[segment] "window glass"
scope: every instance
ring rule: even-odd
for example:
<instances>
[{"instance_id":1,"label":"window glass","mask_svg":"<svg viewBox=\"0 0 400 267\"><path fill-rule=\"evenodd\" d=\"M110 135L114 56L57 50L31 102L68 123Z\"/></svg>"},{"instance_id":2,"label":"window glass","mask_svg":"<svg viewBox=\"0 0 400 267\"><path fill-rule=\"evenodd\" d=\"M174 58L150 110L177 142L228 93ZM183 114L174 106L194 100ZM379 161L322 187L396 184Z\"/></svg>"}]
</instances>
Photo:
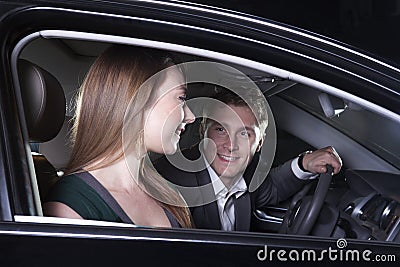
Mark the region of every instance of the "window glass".
<instances>
[{"instance_id":1,"label":"window glass","mask_svg":"<svg viewBox=\"0 0 400 267\"><path fill-rule=\"evenodd\" d=\"M314 89L299 84L281 93L284 97L302 108L328 122L336 128L378 155L396 167L400 169L400 147L399 142L400 125L394 121L368 110L363 108L358 105L336 97Z\"/></svg>"},{"instance_id":2,"label":"window glass","mask_svg":"<svg viewBox=\"0 0 400 267\"><path fill-rule=\"evenodd\" d=\"M276 153L272 151L267 160L275 157L273 167L296 158L298 154L307 150L319 149L318 143L312 143L311 139L317 139L319 133L315 132L311 129L305 132L302 124L307 124L301 119L304 114L312 118L312 125L305 125L306 129L316 126L333 132L331 136L320 137L330 142L332 137L337 138L337 143L348 141L356 145L360 144L400 170L400 146L396 144L400 130L400 125L388 119L347 101L295 82L276 77L270 73L263 72L239 65L230 64L246 74L252 82L225 69L218 69L208 70L221 81L228 81L233 83L237 86L246 88L254 82L261 90L270 102L273 114L268 114L269 118L265 144L270 144L275 148L275 144L269 143L273 138L276 143ZM46 166L56 176L54 180L59 179L68 162L70 154L70 143L71 117L74 113L74 98L81 83L87 71L94 60L109 44L98 42L54 40L37 39L25 47L21 54L21 58L36 64L52 74L59 81L66 98L67 111L65 115L65 122L57 137L45 142L31 142L31 150L38 153L34 157L45 156L50 163ZM254 216L258 217L252 226L251 231L270 233L278 233L287 212L287 208L292 200L289 198L284 200L277 206L262 206L263 210L252 211ZM180 149L189 148L198 143L201 138L199 129L201 117L187 127L180 140ZM203 82L196 82L188 85L188 102L197 97L208 97L216 92L215 84ZM334 188L330 192L330 198L335 200L331 205L340 209L338 205L349 204L342 199L343 192L348 189L347 185L336 183ZM42 222L59 224L66 223L75 223L74 221L39 217L17 216L16 221ZM49 185L47 178L41 178L36 159L34 158L37 180L41 199L45 196L48 189L53 185L53 180ZM215 62L216 60L185 54L180 54L182 61L196 61ZM263 164L268 165L258 153L254 158ZM279 114L283 118L292 116L293 120L278 121ZM161 155L156 154L151 154L152 160L158 159ZM303 112L298 112L298 108L292 109L291 103L301 108ZM308 135L310 139L302 138L304 134ZM352 158L358 153L349 153ZM342 135L335 130L331 126L346 135ZM349 198L352 204L356 198ZM268 169L263 177L267 177ZM291 126L295 129L289 132ZM277 122L275 130L275 117ZM314 194L310 189L309 194Z\"/></svg>"}]
</instances>

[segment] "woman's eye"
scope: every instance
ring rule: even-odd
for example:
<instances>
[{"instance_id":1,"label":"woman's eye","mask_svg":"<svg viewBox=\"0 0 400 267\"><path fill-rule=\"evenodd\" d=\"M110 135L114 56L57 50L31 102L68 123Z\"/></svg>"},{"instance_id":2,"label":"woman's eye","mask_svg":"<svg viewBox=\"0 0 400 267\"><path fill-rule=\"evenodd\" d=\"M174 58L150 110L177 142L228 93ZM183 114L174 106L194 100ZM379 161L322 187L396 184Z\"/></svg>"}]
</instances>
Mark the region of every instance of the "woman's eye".
<instances>
[{"instance_id":1,"label":"woman's eye","mask_svg":"<svg viewBox=\"0 0 400 267\"><path fill-rule=\"evenodd\" d=\"M219 134L223 134L225 131L226 130L222 127L216 127L215 129Z\"/></svg>"},{"instance_id":2,"label":"woman's eye","mask_svg":"<svg viewBox=\"0 0 400 267\"><path fill-rule=\"evenodd\" d=\"M187 101L187 96L186 95L182 95L178 97L180 100L184 102Z\"/></svg>"}]
</instances>

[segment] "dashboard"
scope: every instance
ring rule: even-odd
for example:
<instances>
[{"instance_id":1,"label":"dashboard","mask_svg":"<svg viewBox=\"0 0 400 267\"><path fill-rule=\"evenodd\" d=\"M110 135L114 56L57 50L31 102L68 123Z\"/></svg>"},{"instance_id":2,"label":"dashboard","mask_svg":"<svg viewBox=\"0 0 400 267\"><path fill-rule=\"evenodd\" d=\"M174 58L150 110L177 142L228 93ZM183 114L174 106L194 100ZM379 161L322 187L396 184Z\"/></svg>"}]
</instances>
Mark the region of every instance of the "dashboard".
<instances>
[{"instance_id":1,"label":"dashboard","mask_svg":"<svg viewBox=\"0 0 400 267\"><path fill-rule=\"evenodd\" d=\"M347 170L345 175L347 183L349 187L349 192L343 198L341 205L342 210L351 216L357 223L370 231L370 235L369 239L388 241L400 242L400 175L375 171L357 170Z\"/></svg>"}]
</instances>

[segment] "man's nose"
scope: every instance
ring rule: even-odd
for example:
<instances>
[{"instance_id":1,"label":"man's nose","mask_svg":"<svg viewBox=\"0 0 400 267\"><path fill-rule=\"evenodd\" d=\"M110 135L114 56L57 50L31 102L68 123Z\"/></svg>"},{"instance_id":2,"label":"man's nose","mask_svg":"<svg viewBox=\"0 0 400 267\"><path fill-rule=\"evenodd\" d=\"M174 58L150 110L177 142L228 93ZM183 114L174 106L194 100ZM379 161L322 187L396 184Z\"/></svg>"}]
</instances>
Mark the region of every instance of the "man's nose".
<instances>
[{"instance_id":1,"label":"man's nose","mask_svg":"<svg viewBox=\"0 0 400 267\"><path fill-rule=\"evenodd\" d=\"M234 151L239 149L236 138L234 137L232 137L228 135L224 143L224 148L225 148L229 151Z\"/></svg>"},{"instance_id":2,"label":"man's nose","mask_svg":"<svg viewBox=\"0 0 400 267\"><path fill-rule=\"evenodd\" d=\"M184 119L183 121L187 124L193 123L195 121L195 117L194 115L188 106L185 103L184 108Z\"/></svg>"}]
</instances>

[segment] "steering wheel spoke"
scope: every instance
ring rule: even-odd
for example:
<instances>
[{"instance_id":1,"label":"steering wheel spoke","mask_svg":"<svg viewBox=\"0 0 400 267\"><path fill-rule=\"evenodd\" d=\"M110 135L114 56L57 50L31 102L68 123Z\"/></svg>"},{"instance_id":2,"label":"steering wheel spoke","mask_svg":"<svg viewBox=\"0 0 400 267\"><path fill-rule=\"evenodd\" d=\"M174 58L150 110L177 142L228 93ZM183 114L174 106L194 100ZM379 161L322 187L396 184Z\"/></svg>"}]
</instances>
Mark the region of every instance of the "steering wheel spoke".
<instances>
[{"instance_id":1,"label":"steering wheel spoke","mask_svg":"<svg viewBox=\"0 0 400 267\"><path fill-rule=\"evenodd\" d=\"M327 165L327 173L320 174L316 188L312 198L310 196L306 196L312 185L312 183L305 185L302 190L295 194L292 200L287 213L286 214L279 232L291 234L306 235L310 233L312 228L316 222L321 211L332 179L333 170L332 166Z\"/></svg>"}]
</instances>

